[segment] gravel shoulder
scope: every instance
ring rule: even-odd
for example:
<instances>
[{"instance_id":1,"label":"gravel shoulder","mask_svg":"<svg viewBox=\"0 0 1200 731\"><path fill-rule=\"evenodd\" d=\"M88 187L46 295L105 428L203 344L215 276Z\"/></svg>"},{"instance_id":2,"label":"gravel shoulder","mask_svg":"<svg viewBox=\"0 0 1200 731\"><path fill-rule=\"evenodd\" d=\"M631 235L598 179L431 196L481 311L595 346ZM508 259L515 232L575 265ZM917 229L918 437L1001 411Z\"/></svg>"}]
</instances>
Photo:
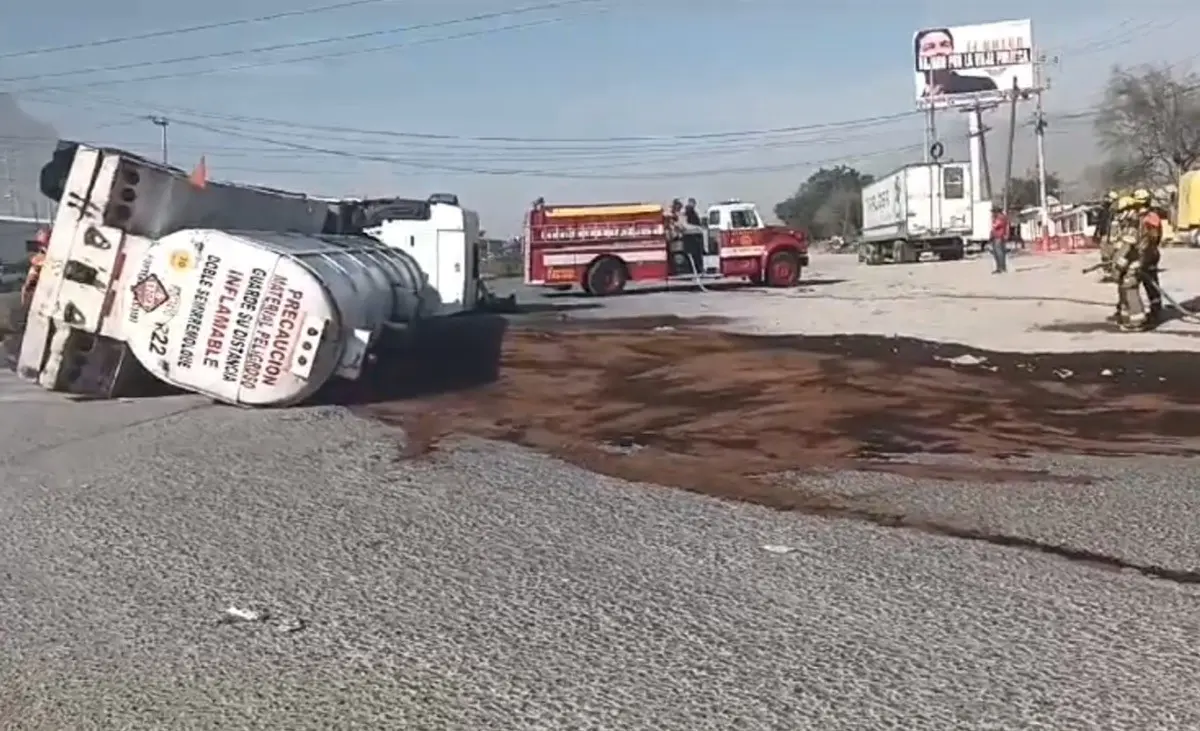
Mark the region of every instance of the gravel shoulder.
<instances>
[{"instance_id":1,"label":"gravel shoulder","mask_svg":"<svg viewBox=\"0 0 1200 731\"><path fill-rule=\"evenodd\" d=\"M1092 568L1030 552L848 522L804 517L606 478L511 445L467 439L420 460L401 460L396 432L334 408L301 409L279 414L208 406L9 460L0 494L0 617L0 727L17 729L120 728L724 729L947 728L1161 729L1197 726L1196 587ZM267 613L263 621L221 622L229 605Z\"/></svg>"}]
</instances>

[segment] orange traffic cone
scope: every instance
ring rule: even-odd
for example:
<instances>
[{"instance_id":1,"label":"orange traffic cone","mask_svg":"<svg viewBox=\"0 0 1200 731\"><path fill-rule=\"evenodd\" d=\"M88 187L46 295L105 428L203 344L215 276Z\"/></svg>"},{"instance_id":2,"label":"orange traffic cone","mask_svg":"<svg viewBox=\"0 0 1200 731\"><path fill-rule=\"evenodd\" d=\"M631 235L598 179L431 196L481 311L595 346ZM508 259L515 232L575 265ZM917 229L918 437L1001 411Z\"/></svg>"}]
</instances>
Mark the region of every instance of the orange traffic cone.
<instances>
[{"instance_id":1,"label":"orange traffic cone","mask_svg":"<svg viewBox=\"0 0 1200 731\"><path fill-rule=\"evenodd\" d=\"M189 176L189 182L196 187L202 189L206 187L208 175L206 159L203 155L200 160Z\"/></svg>"}]
</instances>

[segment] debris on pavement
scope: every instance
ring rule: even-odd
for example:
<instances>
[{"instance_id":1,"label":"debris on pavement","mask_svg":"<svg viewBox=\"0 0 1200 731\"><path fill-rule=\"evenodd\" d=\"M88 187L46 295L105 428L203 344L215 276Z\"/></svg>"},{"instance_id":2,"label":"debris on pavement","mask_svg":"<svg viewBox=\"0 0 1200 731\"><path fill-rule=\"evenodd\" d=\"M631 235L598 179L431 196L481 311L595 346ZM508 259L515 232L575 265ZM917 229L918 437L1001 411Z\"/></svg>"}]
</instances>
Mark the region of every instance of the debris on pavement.
<instances>
[{"instance_id":1,"label":"debris on pavement","mask_svg":"<svg viewBox=\"0 0 1200 731\"><path fill-rule=\"evenodd\" d=\"M302 619L296 618L280 621L278 628L281 633L294 633L306 629L307 625Z\"/></svg>"},{"instance_id":2,"label":"debris on pavement","mask_svg":"<svg viewBox=\"0 0 1200 731\"><path fill-rule=\"evenodd\" d=\"M613 454L626 455L635 453L645 448L645 445L638 443L634 437L622 437L615 440L600 443L600 450Z\"/></svg>"},{"instance_id":3,"label":"debris on pavement","mask_svg":"<svg viewBox=\"0 0 1200 731\"><path fill-rule=\"evenodd\" d=\"M261 622L266 620L268 616L266 612L252 610L239 608L234 606L230 606L225 610L223 619L226 623L245 622Z\"/></svg>"},{"instance_id":4,"label":"debris on pavement","mask_svg":"<svg viewBox=\"0 0 1200 731\"><path fill-rule=\"evenodd\" d=\"M762 549L770 553L781 555L789 554L794 552L797 550L795 547L781 544L767 544L762 546Z\"/></svg>"},{"instance_id":5,"label":"debris on pavement","mask_svg":"<svg viewBox=\"0 0 1200 731\"><path fill-rule=\"evenodd\" d=\"M949 357L935 356L936 360L950 363L951 365L964 366L976 366L981 365L987 362L987 358L966 354L954 357Z\"/></svg>"}]
</instances>

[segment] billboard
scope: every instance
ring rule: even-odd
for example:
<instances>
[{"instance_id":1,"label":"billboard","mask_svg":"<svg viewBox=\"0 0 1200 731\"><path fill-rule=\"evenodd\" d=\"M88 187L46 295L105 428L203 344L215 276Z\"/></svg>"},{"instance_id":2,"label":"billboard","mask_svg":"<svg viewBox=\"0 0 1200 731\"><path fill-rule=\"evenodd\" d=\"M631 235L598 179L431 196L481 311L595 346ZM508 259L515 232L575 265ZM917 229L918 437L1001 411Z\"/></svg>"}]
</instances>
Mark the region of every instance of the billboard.
<instances>
[{"instance_id":1,"label":"billboard","mask_svg":"<svg viewBox=\"0 0 1200 731\"><path fill-rule=\"evenodd\" d=\"M926 28L915 33L913 41L914 75L917 104L923 108L940 108L998 102L1009 97L1015 85L1019 93L1035 90L1034 54L1031 19L952 27Z\"/></svg>"}]
</instances>

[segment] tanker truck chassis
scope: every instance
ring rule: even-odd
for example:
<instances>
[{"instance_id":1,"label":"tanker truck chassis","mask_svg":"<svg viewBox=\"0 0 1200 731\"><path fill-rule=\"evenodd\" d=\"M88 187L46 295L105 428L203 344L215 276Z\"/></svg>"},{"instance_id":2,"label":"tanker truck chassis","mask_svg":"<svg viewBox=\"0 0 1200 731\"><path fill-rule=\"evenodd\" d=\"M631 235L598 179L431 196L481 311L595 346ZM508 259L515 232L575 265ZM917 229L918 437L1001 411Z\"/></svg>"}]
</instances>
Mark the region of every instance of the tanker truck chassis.
<instances>
[{"instance_id":1,"label":"tanker truck chassis","mask_svg":"<svg viewBox=\"0 0 1200 731\"><path fill-rule=\"evenodd\" d=\"M331 380L359 378L373 348L385 337L394 346L397 334L426 320L473 311L480 298L474 266L478 223L455 205L430 203L427 219L391 225L408 245L398 247L364 234L329 234L330 203L302 195L238 185L191 180L185 173L123 152L78 146L70 162L40 276L29 305L16 368L19 376L49 389L94 397L143 394L169 387L202 394L224 403L264 407L293 405L307 400ZM458 229L435 218L458 213Z\"/></svg>"}]
</instances>

